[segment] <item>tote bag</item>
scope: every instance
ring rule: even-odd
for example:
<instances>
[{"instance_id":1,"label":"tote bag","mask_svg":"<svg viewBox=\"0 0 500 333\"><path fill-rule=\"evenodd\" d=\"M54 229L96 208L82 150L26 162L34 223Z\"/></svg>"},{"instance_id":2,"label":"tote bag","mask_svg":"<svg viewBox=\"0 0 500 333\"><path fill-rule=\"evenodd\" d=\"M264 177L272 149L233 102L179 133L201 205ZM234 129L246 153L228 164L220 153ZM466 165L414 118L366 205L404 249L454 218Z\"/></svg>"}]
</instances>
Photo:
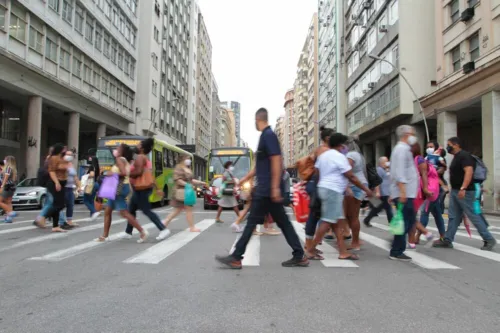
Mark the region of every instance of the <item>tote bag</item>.
<instances>
[{"instance_id":1,"label":"tote bag","mask_svg":"<svg viewBox=\"0 0 500 333\"><path fill-rule=\"evenodd\" d=\"M192 185L188 183L188 184L185 185L184 192L184 205L189 206L194 206L196 203L196 194L194 190Z\"/></svg>"},{"instance_id":2,"label":"tote bag","mask_svg":"<svg viewBox=\"0 0 500 333\"><path fill-rule=\"evenodd\" d=\"M99 190L99 197L102 198L110 200L115 200L117 194L117 190L119 183L119 179L118 175L114 174L113 175L105 177L103 180Z\"/></svg>"}]
</instances>

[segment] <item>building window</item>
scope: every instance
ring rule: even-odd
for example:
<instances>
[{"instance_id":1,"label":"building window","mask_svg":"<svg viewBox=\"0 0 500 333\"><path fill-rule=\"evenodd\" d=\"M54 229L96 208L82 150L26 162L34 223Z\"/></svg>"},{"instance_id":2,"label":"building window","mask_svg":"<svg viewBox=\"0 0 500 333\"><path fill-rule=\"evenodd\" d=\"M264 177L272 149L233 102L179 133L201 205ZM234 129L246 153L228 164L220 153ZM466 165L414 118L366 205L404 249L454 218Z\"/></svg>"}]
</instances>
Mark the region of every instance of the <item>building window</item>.
<instances>
[{"instance_id":1,"label":"building window","mask_svg":"<svg viewBox=\"0 0 500 333\"><path fill-rule=\"evenodd\" d=\"M73 75L79 78L81 77L81 67L82 65L81 56L75 53L73 56Z\"/></svg>"},{"instance_id":2,"label":"building window","mask_svg":"<svg viewBox=\"0 0 500 333\"><path fill-rule=\"evenodd\" d=\"M85 33L85 37L88 42L93 43L94 25L94 20L88 16L87 16Z\"/></svg>"},{"instance_id":3,"label":"building window","mask_svg":"<svg viewBox=\"0 0 500 333\"><path fill-rule=\"evenodd\" d=\"M461 66L461 60L460 49L460 45L459 45L451 51L451 56L452 62L453 72L460 70Z\"/></svg>"},{"instance_id":4,"label":"building window","mask_svg":"<svg viewBox=\"0 0 500 333\"><path fill-rule=\"evenodd\" d=\"M94 70L93 81L93 86L97 88L98 89L100 89L101 78L100 74L99 74L95 71Z\"/></svg>"},{"instance_id":5,"label":"building window","mask_svg":"<svg viewBox=\"0 0 500 333\"><path fill-rule=\"evenodd\" d=\"M130 76L132 79L133 81L135 77L135 75L134 77L135 69L135 61L132 60L131 62L130 69Z\"/></svg>"},{"instance_id":6,"label":"building window","mask_svg":"<svg viewBox=\"0 0 500 333\"><path fill-rule=\"evenodd\" d=\"M154 96L157 96L157 84L153 79L152 81L152 92Z\"/></svg>"},{"instance_id":7,"label":"building window","mask_svg":"<svg viewBox=\"0 0 500 333\"><path fill-rule=\"evenodd\" d=\"M117 57L117 46L115 41L112 41L111 50L111 61L114 63L116 63Z\"/></svg>"},{"instance_id":8,"label":"building window","mask_svg":"<svg viewBox=\"0 0 500 333\"><path fill-rule=\"evenodd\" d=\"M60 52L60 67L61 67L68 71L70 70L70 55L69 51L61 47Z\"/></svg>"},{"instance_id":9,"label":"building window","mask_svg":"<svg viewBox=\"0 0 500 333\"><path fill-rule=\"evenodd\" d=\"M47 36L45 44L45 57L50 60L54 62L58 61L57 60L57 42L49 37L50 36Z\"/></svg>"},{"instance_id":10,"label":"building window","mask_svg":"<svg viewBox=\"0 0 500 333\"><path fill-rule=\"evenodd\" d=\"M104 55L109 58L110 42L110 38L108 34L106 33L104 33L104 37L103 50Z\"/></svg>"},{"instance_id":11,"label":"building window","mask_svg":"<svg viewBox=\"0 0 500 333\"><path fill-rule=\"evenodd\" d=\"M389 12L389 19L390 25L394 25L398 19L398 14L399 16L398 9L398 0L396 0L391 4Z\"/></svg>"},{"instance_id":12,"label":"building window","mask_svg":"<svg viewBox=\"0 0 500 333\"><path fill-rule=\"evenodd\" d=\"M88 64L85 64L84 67L84 81L90 84L91 82L92 69L91 68Z\"/></svg>"},{"instance_id":13,"label":"building window","mask_svg":"<svg viewBox=\"0 0 500 333\"><path fill-rule=\"evenodd\" d=\"M110 0L105 0L105 1L103 5L103 10L106 16L109 18L111 13L111 7Z\"/></svg>"},{"instance_id":14,"label":"building window","mask_svg":"<svg viewBox=\"0 0 500 333\"><path fill-rule=\"evenodd\" d=\"M450 4L450 12L451 22L454 23L459 20L460 16L459 0L453 0Z\"/></svg>"},{"instance_id":15,"label":"building window","mask_svg":"<svg viewBox=\"0 0 500 333\"><path fill-rule=\"evenodd\" d=\"M123 59L123 53L121 49L120 49L118 53L118 62L117 64L120 69L122 69Z\"/></svg>"},{"instance_id":16,"label":"building window","mask_svg":"<svg viewBox=\"0 0 500 333\"><path fill-rule=\"evenodd\" d=\"M130 41L131 45L135 48L136 37L136 33L135 32L131 32L130 39Z\"/></svg>"},{"instance_id":17,"label":"building window","mask_svg":"<svg viewBox=\"0 0 500 333\"><path fill-rule=\"evenodd\" d=\"M130 64L130 59L128 55L125 55L124 60L124 73L128 75L129 74Z\"/></svg>"},{"instance_id":18,"label":"building window","mask_svg":"<svg viewBox=\"0 0 500 333\"><path fill-rule=\"evenodd\" d=\"M10 36L24 43L26 42L26 11L22 8L12 3L10 21Z\"/></svg>"},{"instance_id":19,"label":"building window","mask_svg":"<svg viewBox=\"0 0 500 333\"><path fill-rule=\"evenodd\" d=\"M98 25L96 27L96 32L95 47L97 50L101 50L102 48L102 39L103 37L102 32L103 28Z\"/></svg>"},{"instance_id":20,"label":"building window","mask_svg":"<svg viewBox=\"0 0 500 333\"><path fill-rule=\"evenodd\" d=\"M480 55L479 38L479 34L477 33L470 37L469 40L469 47L470 59L471 61L475 61Z\"/></svg>"},{"instance_id":21,"label":"building window","mask_svg":"<svg viewBox=\"0 0 500 333\"><path fill-rule=\"evenodd\" d=\"M6 13L7 13L6 3L0 2L0 30L7 31L5 24Z\"/></svg>"},{"instance_id":22,"label":"building window","mask_svg":"<svg viewBox=\"0 0 500 333\"><path fill-rule=\"evenodd\" d=\"M154 30L154 38L157 43L159 43L159 31L156 27L155 25Z\"/></svg>"},{"instance_id":23,"label":"building window","mask_svg":"<svg viewBox=\"0 0 500 333\"><path fill-rule=\"evenodd\" d=\"M105 78L103 78L102 91L103 93L107 95L108 93L108 87L109 81Z\"/></svg>"},{"instance_id":24,"label":"building window","mask_svg":"<svg viewBox=\"0 0 500 333\"><path fill-rule=\"evenodd\" d=\"M36 19L35 17L31 17L30 23L29 40L29 46L33 49L39 53L43 54L43 24Z\"/></svg>"},{"instance_id":25,"label":"building window","mask_svg":"<svg viewBox=\"0 0 500 333\"><path fill-rule=\"evenodd\" d=\"M158 68L158 57L154 52L152 56L153 67L156 69Z\"/></svg>"},{"instance_id":26,"label":"building window","mask_svg":"<svg viewBox=\"0 0 500 333\"><path fill-rule=\"evenodd\" d=\"M63 3L62 18L70 24L72 24L72 18L73 8L70 0L64 0Z\"/></svg>"},{"instance_id":27,"label":"building window","mask_svg":"<svg viewBox=\"0 0 500 333\"><path fill-rule=\"evenodd\" d=\"M468 3L469 7L473 7L480 2L478 1L480 0L468 0Z\"/></svg>"},{"instance_id":28,"label":"building window","mask_svg":"<svg viewBox=\"0 0 500 333\"><path fill-rule=\"evenodd\" d=\"M369 53L375 48L377 41L376 33L375 30L372 29L369 33L368 38L368 53Z\"/></svg>"},{"instance_id":29,"label":"building window","mask_svg":"<svg viewBox=\"0 0 500 333\"><path fill-rule=\"evenodd\" d=\"M59 0L49 0L48 3L49 8L50 8L58 13L59 12L59 8L60 4L59 5Z\"/></svg>"},{"instance_id":30,"label":"building window","mask_svg":"<svg viewBox=\"0 0 500 333\"><path fill-rule=\"evenodd\" d=\"M81 7L77 5L75 9L75 30L76 30L81 34L83 34L84 13L84 9Z\"/></svg>"},{"instance_id":31,"label":"building window","mask_svg":"<svg viewBox=\"0 0 500 333\"><path fill-rule=\"evenodd\" d=\"M114 8L112 14L112 21L114 25L118 28L119 24L119 16L118 12L116 8Z\"/></svg>"}]
</instances>

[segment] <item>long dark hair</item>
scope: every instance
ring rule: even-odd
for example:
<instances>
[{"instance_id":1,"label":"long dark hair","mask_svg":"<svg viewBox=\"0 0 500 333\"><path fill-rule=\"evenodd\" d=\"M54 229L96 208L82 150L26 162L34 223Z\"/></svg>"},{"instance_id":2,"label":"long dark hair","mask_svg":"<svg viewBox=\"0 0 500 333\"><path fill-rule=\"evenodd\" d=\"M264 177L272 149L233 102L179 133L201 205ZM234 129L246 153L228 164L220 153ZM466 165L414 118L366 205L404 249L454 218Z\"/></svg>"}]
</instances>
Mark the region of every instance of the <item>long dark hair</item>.
<instances>
[{"instance_id":1,"label":"long dark hair","mask_svg":"<svg viewBox=\"0 0 500 333\"><path fill-rule=\"evenodd\" d=\"M133 156L134 152L130 146L126 144L122 143L120 146L121 148L121 155L129 162L133 160Z\"/></svg>"},{"instance_id":2,"label":"long dark hair","mask_svg":"<svg viewBox=\"0 0 500 333\"><path fill-rule=\"evenodd\" d=\"M98 159L96 156L90 156L89 159L91 168L93 169L95 176L94 176L96 180L100 175L100 169ZM89 173L91 171L90 167L89 169Z\"/></svg>"},{"instance_id":3,"label":"long dark hair","mask_svg":"<svg viewBox=\"0 0 500 333\"><path fill-rule=\"evenodd\" d=\"M328 138L332 136L335 132L334 130L330 128L326 128L325 126L320 126L320 136L322 141L328 143L327 140Z\"/></svg>"}]
</instances>

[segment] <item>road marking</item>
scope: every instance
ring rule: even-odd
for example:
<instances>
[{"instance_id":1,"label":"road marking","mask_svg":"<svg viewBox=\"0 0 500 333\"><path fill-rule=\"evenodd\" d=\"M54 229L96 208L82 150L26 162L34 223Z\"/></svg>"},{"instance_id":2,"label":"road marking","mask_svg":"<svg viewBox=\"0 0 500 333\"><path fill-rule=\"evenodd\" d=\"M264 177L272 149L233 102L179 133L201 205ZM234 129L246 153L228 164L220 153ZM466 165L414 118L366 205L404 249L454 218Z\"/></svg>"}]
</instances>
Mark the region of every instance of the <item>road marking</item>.
<instances>
[{"instance_id":1,"label":"road marking","mask_svg":"<svg viewBox=\"0 0 500 333\"><path fill-rule=\"evenodd\" d=\"M35 219L34 217L33 219L29 220L18 221L14 220L12 224L6 224L4 223L0 224L0 227L10 226L15 225L29 223L33 223ZM73 222L81 222L90 221L90 218L83 218L81 219L73 220ZM46 223L49 224L49 222Z\"/></svg>"},{"instance_id":2,"label":"road marking","mask_svg":"<svg viewBox=\"0 0 500 333\"><path fill-rule=\"evenodd\" d=\"M35 226L28 226L30 227L13 228L11 228L6 230L2 230L1 229L0 234L5 234L12 233L16 232L30 230L38 228Z\"/></svg>"},{"instance_id":3,"label":"road marking","mask_svg":"<svg viewBox=\"0 0 500 333\"><path fill-rule=\"evenodd\" d=\"M260 236L252 235L249 241L245 250L244 257L242 261L242 266L260 266ZM236 244L241 236L240 234L236 239L229 253L231 254L234 252Z\"/></svg>"},{"instance_id":4,"label":"road marking","mask_svg":"<svg viewBox=\"0 0 500 333\"><path fill-rule=\"evenodd\" d=\"M170 237L166 240L145 250L138 254L125 260L124 263L134 263L153 264L157 264L187 244L215 223L215 219L206 219L196 224L196 227L200 229L200 232L190 232L189 228Z\"/></svg>"},{"instance_id":5,"label":"road marking","mask_svg":"<svg viewBox=\"0 0 500 333\"><path fill-rule=\"evenodd\" d=\"M445 262L428 256L415 251L411 251L410 256L412 259L412 263L424 268L429 269L460 269L459 267L449 264ZM391 246L389 242L379 238L363 232L360 232L360 235L363 240L375 246L390 252ZM371 224L375 227L387 231L390 229L386 226L373 223Z\"/></svg>"},{"instance_id":6,"label":"road marking","mask_svg":"<svg viewBox=\"0 0 500 333\"><path fill-rule=\"evenodd\" d=\"M351 260L338 259L338 251L334 247L327 244L324 241L323 244L316 247L323 252L322 256L326 259L320 261L326 267L342 267L355 268L360 267ZM305 233L304 228L303 230L304 225L294 221L292 223L301 241L305 243Z\"/></svg>"},{"instance_id":7,"label":"road marking","mask_svg":"<svg viewBox=\"0 0 500 333\"><path fill-rule=\"evenodd\" d=\"M57 262L77 255L88 251L97 247L103 246L111 242L124 237L126 232L119 232L109 236L108 241L102 242L97 242L94 240L87 242L68 248L53 252L43 256L39 257L35 257L29 258L29 260L50 261ZM150 223L143 226L143 228L148 229L155 227L154 223ZM134 229L133 234L137 231Z\"/></svg>"}]
</instances>

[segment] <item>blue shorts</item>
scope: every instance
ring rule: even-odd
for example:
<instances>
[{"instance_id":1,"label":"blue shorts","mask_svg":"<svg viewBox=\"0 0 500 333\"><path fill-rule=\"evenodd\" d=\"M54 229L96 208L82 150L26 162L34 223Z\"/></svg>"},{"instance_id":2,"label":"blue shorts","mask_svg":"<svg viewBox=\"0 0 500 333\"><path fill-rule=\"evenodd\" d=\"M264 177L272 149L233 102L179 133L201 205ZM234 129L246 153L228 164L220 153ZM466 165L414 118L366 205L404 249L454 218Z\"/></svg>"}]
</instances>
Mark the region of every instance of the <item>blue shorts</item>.
<instances>
[{"instance_id":1,"label":"blue shorts","mask_svg":"<svg viewBox=\"0 0 500 333\"><path fill-rule=\"evenodd\" d=\"M337 223L338 220L345 218L343 208L344 194L322 187L318 187L318 195L321 201L321 221L331 223Z\"/></svg>"},{"instance_id":2,"label":"blue shorts","mask_svg":"<svg viewBox=\"0 0 500 333\"><path fill-rule=\"evenodd\" d=\"M106 207L111 207L113 211L114 210L118 211L127 210L127 204L126 199L130 192L130 185L128 184L123 184L122 190L121 191L116 197L114 200L107 200Z\"/></svg>"},{"instance_id":3,"label":"blue shorts","mask_svg":"<svg viewBox=\"0 0 500 333\"><path fill-rule=\"evenodd\" d=\"M350 188L353 194L353 197L360 201L363 201L365 197L365 195L364 191L360 188L354 185L350 185ZM368 184L362 184L366 186Z\"/></svg>"}]
</instances>

